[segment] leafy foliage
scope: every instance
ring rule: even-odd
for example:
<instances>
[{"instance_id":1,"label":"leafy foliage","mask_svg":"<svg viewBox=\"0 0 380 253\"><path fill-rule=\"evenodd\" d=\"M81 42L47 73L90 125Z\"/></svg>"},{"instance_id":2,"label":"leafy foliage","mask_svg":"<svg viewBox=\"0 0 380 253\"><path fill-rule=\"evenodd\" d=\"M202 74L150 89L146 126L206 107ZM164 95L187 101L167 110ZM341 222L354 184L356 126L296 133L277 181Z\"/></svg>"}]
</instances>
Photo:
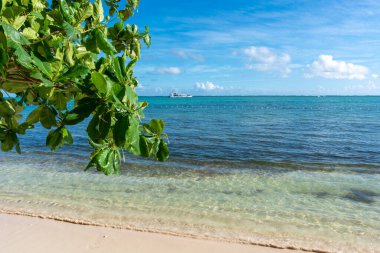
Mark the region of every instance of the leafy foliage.
<instances>
[{"instance_id":1,"label":"leafy foliage","mask_svg":"<svg viewBox=\"0 0 380 253\"><path fill-rule=\"evenodd\" d=\"M15 149L20 153L19 137L39 123L46 129L50 129L45 144L54 151L66 144L73 144L73 139L67 126L75 125L90 117L87 129L90 144L93 148L88 168L94 167L108 175L119 172L121 161L121 151L125 150L130 153L163 161L169 157L168 145L163 138L164 121L153 119L149 124L140 124L147 102L139 102L135 89L138 83L133 73L133 66L140 57L141 43L145 43L149 47L151 41L147 26L141 33L135 25L124 24L126 20L133 15L140 0L130 0L126 2L118 0L105 0L110 10L105 18L102 0L91 1L85 0L53 0L50 5L46 0L0 0L0 132L1 150L8 151ZM27 105L35 107L23 123L21 113ZM111 25L108 20L115 17L117 21ZM73 106L68 105L73 101Z\"/></svg>"}]
</instances>

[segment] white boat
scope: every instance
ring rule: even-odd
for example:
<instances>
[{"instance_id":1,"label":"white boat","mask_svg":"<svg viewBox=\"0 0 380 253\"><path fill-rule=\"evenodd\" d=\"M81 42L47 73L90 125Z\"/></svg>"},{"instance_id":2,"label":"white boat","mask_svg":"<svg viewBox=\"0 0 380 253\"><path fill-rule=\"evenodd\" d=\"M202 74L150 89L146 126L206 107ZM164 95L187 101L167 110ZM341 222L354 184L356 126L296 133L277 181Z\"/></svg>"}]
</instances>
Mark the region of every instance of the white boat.
<instances>
[{"instance_id":1,"label":"white boat","mask_svg":"<svg viewBox=\"0 0 380 253\"><path fill-rule=\"evenodd\" d=\"M172 92L169 97L172 98L191 98L192 96L192 95L175 92Z\"/></svg>"}]
</instances>

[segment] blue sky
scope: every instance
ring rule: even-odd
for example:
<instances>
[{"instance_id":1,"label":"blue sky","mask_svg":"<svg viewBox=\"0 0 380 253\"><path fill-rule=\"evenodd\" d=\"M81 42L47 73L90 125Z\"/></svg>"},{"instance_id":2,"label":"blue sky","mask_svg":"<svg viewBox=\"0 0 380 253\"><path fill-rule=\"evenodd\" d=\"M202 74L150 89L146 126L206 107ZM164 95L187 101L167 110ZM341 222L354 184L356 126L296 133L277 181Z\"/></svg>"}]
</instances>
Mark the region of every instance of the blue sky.
<instances>
[{"instance_id":1,"label":"blue sky","mask_svg":"<svg viewBox=\"0 0 380 253\"><path fill-rule=\"evenodd\" d=\"M146 24L151 28L152 42L151 49L142 49L142 58L136 67L136 74L141 84L139 95L167 95L173 90L199 95L322 95L326 94L371 95L380 94L380 1L374 1L248 1L244 0L224 1L197 0L187 1L162 0L158 1L148 0L141 0L138 12L129 22L138 24L142 29Z\"/></svg>"}]
</instances>

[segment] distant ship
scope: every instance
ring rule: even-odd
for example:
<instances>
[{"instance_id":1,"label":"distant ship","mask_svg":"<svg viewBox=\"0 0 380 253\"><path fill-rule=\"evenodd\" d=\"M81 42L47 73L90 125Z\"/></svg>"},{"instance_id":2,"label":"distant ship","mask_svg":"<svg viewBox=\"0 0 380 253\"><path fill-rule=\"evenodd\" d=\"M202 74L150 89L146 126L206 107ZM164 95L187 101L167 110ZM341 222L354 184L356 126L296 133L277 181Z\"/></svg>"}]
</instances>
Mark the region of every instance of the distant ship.
<instances>
[{"instance_id":1,"label":"distant ship","mask_svg":"<svg viewBox=\"0 0 380 253\"><path fill-rule=\"evenodd\" d=\"M172 92L169 97L172 98L191 98L192 96L193 95L179 93L175 92Z\"/></svg>"}]
</instances>

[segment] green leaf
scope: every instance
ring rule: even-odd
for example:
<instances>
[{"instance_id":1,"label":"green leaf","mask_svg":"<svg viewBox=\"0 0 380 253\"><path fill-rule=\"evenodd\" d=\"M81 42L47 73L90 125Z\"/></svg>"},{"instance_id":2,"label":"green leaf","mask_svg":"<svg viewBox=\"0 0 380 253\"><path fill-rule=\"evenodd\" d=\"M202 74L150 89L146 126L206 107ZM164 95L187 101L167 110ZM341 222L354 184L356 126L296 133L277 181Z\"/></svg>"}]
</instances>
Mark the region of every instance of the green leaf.
<instances>
[{"instance_id":1,"label":"green leaf","mask_svg":"<svg viewBox=\"0 0 380 253\"><path fill-rule=\"evenodd\" d=\"M30 15L37 18L38 19L39 19L43 20L44 18L44 16L39 12L41 11L35 10L34 10L30 12ZM29 0L23 0L21 1L28 2L29 2Z\"/></svg>"},{"instance_id":2,"label":"green leaf","mask_svg":"<svg viewBox=\"0 0 380 253\"><path fill-rule=\"evenodd\" d=\"M70 132L70 131L63 127L62 130L61 130L64 141L68 144L71 145L73 144L73 138Z\"/></svg>"},{"instance_id":3,"label":"green leaf","mask_svg":"<svg viewBox=\"0 0 380 253\"><path fill-rule=\"evenodd\" d=\"M96 32L92 31L90 33L89 31L88 37L85 39L84 44L87 50L94 53L99 54L100 52L100 47L99 49L98 44L96 38L95 33Z\"/></svg>"},{"instance_id":4,"label":"green leaf","mask_svg":"<svg viewBox=\"0 0 380 253\"><path fill-rule=\"evenodd\" d=\"M105 53L111 55L117 52L113 45L110 43L104 34L100 29L96 28L94 31L96 39L96 41L100 49Z\"/></svg>"},{"instance_id":5,"label":"green leaf","mask_svg":"<svg viewBox=\"0 0 380 253\"><path fill-rule=\"evenodd\" d=\"M97 150L102 149L108 146L108 143L102 144L95 143L95 142L90 139L88 139L88 141L91 146L92 147ZM93 155L90 157L94 157ZM96 150L95 153L97 153Z\"/></svg>"},{"instance_id":6,"label":"green leaf","mask_svg":"<svg viewBox=\"0 0 380 253\"><path fill-rule=\"evenodd\" d=\"M60 8L61 12L63 16L67 21L71 21L73 20L73 16L74 12L73 10L65 0L59 0Z\"/></svg>"},{"instance_id":7,"label":"green leaf","mask_svg":"<svg viewBox=\"0 0 380 253\"><path fill-rule=\"evenodd\" d=\"M28 39L24 37L21 33L14 28L8 24L0 21L0 24L3 28L5 33L9 39L21 45L29 45L30 43Z\"/></svg>"},{"instance_id":8,"label":"green leaf","mask_svg":"<svg viewBox=\"0 0 380 253\"><path fill-rule=\"evenodd\" d=\"M0 128L0 141L3 141L7 133L6 134L6 129L1 127Z\"/></svg>"},{"instance_id":9,"label":"green leaf","mask_svg":"<svg viewBox=\"0 0 380 253\"><path fill-rule=\"evenodd\" d=\"M149 47L150 47L151 43L151 36L148 34L144 36L143 39L145 44Z\"/></svg>"},{"instance_id":10,"label":"green leaf","mask_svg":"<svg viewBox=\"0 0 380 253\"><path fill-rule=\"evenodd\" d=\"M8 58L7 51L4 49L3 48L1 44L0 47L0 76L3 75L4 75L5 70L8 63Z\"/></svg>"},{"instance_id":11,"label":"green leaf","mask_svg":"<svg viewBox=\"0 0 380 253\"><path fill-rule=\"evenodd\" d=\"M90 162L86 168L86 170L91 167L96 166L97 170L102 171L105 175L109 175L118 173L120 169L120 154L118 150L116 149L111 148L107 147L102 147L101 149L97 150L95 150L91 156L92 158Z\"/></svg>"},{"instance_id":12,"label":"green leaf","mask_svg":"<svg viewBox=\"0 0 380 253\"><path fill-rule=\"evenodd\" d=\"M21 0L21 4L24 6L28 6L28 5L30 1L31 0Z\"/></svg>"},{"instance_id":13,"label":"green leaf","mask_svg":"<svg viewBox=\"0 0 380 253\"><path fill-rule=\"evenodd\" d=\"M127 100L131 104L135 106L137 106L137 104L138 98L136 93L130 86L126 85L125 88L125 93Z\"/></svg>"},{"instance_id":14,"label":"green leaf","mask_svg":"<svg viewBox=\"0 0 380 253\"><path fill-rule=\"evenodd\" d=\"M132 15L133 17L134 11L133 13L133 8L129 7L131 6L126 6L124 10L120 11L119 14L120 19L122 19L124 21L128 20Z\"/></svg>"},{"instance_id":15,"label":"green leaf","mask_svg":"<svg viewBox=\"0 0 380 253\"><path fill-rule=\"evenodd\" d=\"M28 69L34 69L34 68L32 64L32 59L30 55L25 51L23 47L15 43L11 45L13 46L12 47L16 49L15 52L16 57L17 55L17 62L21 64L23 66Z\"/></svg>"},{"instance_id":16,"label":"green leaf","mask_svg":"<svg viewBox=\"0 0 380 253\"><path fill-rule=\"evenodd\" d=\"M113 131L113 136L115 143L118 147L123 147L125 144L126 140L126 136L129 126L129 117L127 116L126 116L119 118L116 122Z\"/></svg>"},{"instance_id":17,"label":"green leaf","mask_svg":"<svg viewBox=\"0 0 380 253\"><path fill-rule=\"evenodd\" d=\"M32 54L31 58L32 58L34 65L44 74L50 79L52 78L52 74L51 65L50 63L41 61L40 59L33 54Z\"/></svg>"},{"instance_id":18,"label":"green leaf","mask_svg":"<svg viewBox=\"0 0 380 253\"><path fill-rule=\"evenodd\" d=\"M68 100L64 95L63 93L56 93L53 98L53 102L57 109L60 110L65 110L66 108L66 107Z\"/></svg>"},{"instance_id":19,"label":"green leaf","mask_svg":"<svg viewBox=\"0 0 380 253\"><path fill-rule=\"evenodd\" d=\"M123 57L117 57L117 58L119 62L119 66L121 71L121 76L124 78L122 79L127 79L125 78L127 75L126 67L125 65L125 61Z\"/></svg>"},{"instance_id":20,"label":"green leaf","mask_svg":"<svg viewBox=\"0 0 380 253\"><path fill-rule=\"evenodd\" d=\"M17 16L14 20L12 24L12 28L13 26L16 30L21 29L19 28L23 25L27 18L27 15L22 15L24 16Z\"/></svg>"},{"instance_id":21,"label":"green leaf","mask_svg":"<svg viewBox=\"0 0 380 253\"><path fill-rule=\"evenodd\" d=\"M165 124L164 123L162 120L153 119L150 121L149 128L153 133L154 133L159 136L161 135Z\"/></svg>"},{"instance_id":22,"label":"green leaf","mask_svg":"<svg viewBox=\"0 0 380 253\"><path fill-rule=\"evenodd\" d=\"M78 64L75 64L75 65L66 71L60 78L60 80L70 80L76 78L83 78L89 74L89 68L86 66Z\"/></svg>"},{"instance_id":23,"label":"green leaf","mask_svg":"<svg viewBox=\"0 0 380 253\"><path fill-rule=\"evenodd\" d=\"M76 58L79 59L85 58L90 59L94 58L94 54L92 52L88 51L87 51L86 47L82 46L75 48L77 49Z\"/></svg>"},{"instance_id":24,"label":"green leaf","mask_svg":"<svg viewBox=\"0 0 380 253\"><path fill-rule=\"evenodd\" d=\"M121 162L121 158L120 151L118 149L114 149L113 154L114 155L113 160L114 160L113 162L113 166L114 174L116 174L120 172Z\"/></svg>"},{"instance_id":25,"label":"green leaf","mask_svg":"<svg viewBox=\"0 0 380 253\"><path fill-rule=\"evenodd\" d=\"M0 15L2 10L4 8L7 1L8 0L0 0Z\"/></svg>"},{"instance_id":26,"label":"green leaf","mask_svg":"<svg viewBox=\"0 0 380 253\"><path fill-rule=\"evenodd\" d=\"M7 101L8 100L4 100L0 102L0 116L5 117L9 117L15 114L16 112L14 107L11 102Z\"/></svg>"},{"instance_id":27,"label":"green leaf","mask_svg":"<svg viewBox=\"0 0 380 253\"><path fill-rule=\"evenodd\" d=\"M4 33L4 31L2 27L0 25L0 44L4 47L2 48L7 49L7 39Z\"/></svg>"},{"instance_id":28,"label":"green leaf","mask_svg":"<svg viewBox=\"0 0 380 253\"><path fill-rule=\"evenodd\" d=\"M60 128L58 128L58 129L50 131L48 135L46 140L46 144L52 151L56 151L57 150L64 145L64 141Z\"/></svg>"},{"instance_id":29,"label":"green leaf","mask_svg":"<svg viewBox=\"0 0 380 253\"><path fill-rule=\"evenodd\" d=\"M41 109L40 116L40 121L43 127L49 129L53 126L56 126L56 121L54 112L49 108L50 107L45 106Z\"/></svg>"},{"instance_id":30,"label":"green leaf","mask_svg":"<svg viewBox=\"0 0 380 253\"><path fill-rule=\"evenodd\" d=\"M126 71L129 75L130 74L133 72L133 68L137 61L137 59L134 59L130 61L126 67Z\"/></svg>"},{"instance_id":31,"label":"green leaf","mask_svg":"<svg viewBox=\"0 0 380 253\"><path fill-rule=\"evenodd\" d=\"M111 114L105 111L105 107L96 113L93 118L90 122L87 128L87 133L88 131L89 136L93 141L97 141L97 140L106 138L109 133L111 125Z\"/></svg>"},{"instance_id":32,"label":"green leaf","mask_svg":"<svg viewBox=\"0 0 380 253\"><path fill-rule=\"evenodd\" d=\"M159 145L159 149L156 155L157 160L160 161L166 161L168 159L170 151L169 153L169 150L168 146L162 139Z\"/></svg>"},{"instance_id":33,"label":"green leaf","mask_svg":"<svg viewBox=\"0 0 380 253\"><path fill-rule=\"evenodd\" d=\"M32 0L32 4L33 8L35 8L37 10L41 10L45 8L46 7L45 2L46 1L38 0Z\"/></svg>"},{"instance_id":34,"label":"green leaf","mask_svg":"<svg viewBox=\"0 0 380 253\"><path fill-rule=\"evenodd\" d=\"M92 16L93 14L93 5L89 3L85 5L78 9L77 10L74 15L74 19L75 21L74 26L77 26L88 18Z\"/></svg>"},{"instance_id":35,"label":"green leaf","mask_svg":"<svg viewBox=\"0 0 380 253\"><path fill-rule=\"evenodd\" d=\"M110 149L106 148L103 149L99 152L98 153L96 156L96 161L99 166L103 167L107 165L107 163L108 159L107 161L108 154L110 151Z\"/></svg>"},{"instance_id":36,"label":"green leaf","mask_svg":"<svg viewBox=\"0 0 380 253\"><path fill-rule=\"evenodd\" d=\"M22 35L26 37L27 39L34 40L38 38L38 33L33 29L29 27L28 27L24 29L22 33Z\"/></svg>"},{"instance_id":37,"label":"green leaf","mask_svg":"<svg viewBox=\"0 0 380 253\"><path fill-rule=\"evenodd\" d=\"M136 58L139 59L141 56L140 52L141 50L141 43L137 40L135 40L133 46L134 44L133 50L135 57L132 58Z\"/></svg>"},{"instance_id":38,"label":"green leaf","mask_svg":"<svg viewBox=\"0 0 380 253\"><path fill-rule=\"evenodd\" d=\"M4 89L9 92L13 93L17 93L25 91L29 86L27 83L21 82L8 82L8 81L2 84L3 89Z\"/></svg>"},{"instance_id":39,"label":"green leaf","mask_svg":"<svg viewBox=\"0 0 380 253\"><path fill-rule=\"evenodd\" d=\"M132 9L136 9L139 4L139 0L128 0L128 3L134 8Z\"/></svg>"},{"instance_id":40,"label":"green leaf","mask_svg":"<svg viewBox=\"0 0 380 253\"><path fill-rule=\"evenodd\" d=\"M55 57L52 53L51 51L52 51L49 45L47 45L47 43L43 41L40 41L40 42L36 44L37 48L37 51L42 58L44 58L41 60L45 60L49 62L55 59Z\"/></svg>"},{"instance_id":41,"label":"green leaf","mask_svg":"<svg viewBox=\"0 0 380 253\"><path fill-rule=\"evenodd\" d=\"M110 95L110 94L112 87L109 81L108 83L107 81L103 75L104 74L102 74L98 72L94 72L91 74L91 78L92 82L100 93L106 96Z\"/></svg>"},{"instance_id":42,"label":"green leaf","mask_svg":"<svg viewBox=\"0 0 380 253\"><path fill-rule=\"evenodd\" d=\"M100 116L99 129L99 138L102 139L106 138L109 133L111 125L111 113L109 112L105 112Z\"/></svg>"},{"instance_id":43,"label":"green leaf","mask_svg":"<svg viewBox=\"0 0 380 253\"><path fill-rule=\"evenodd\" d=\"M15 145L14 141L14 137L13 135L15 134L11 133L8 133L10 134L5 135L5 137L2 141L1 147L2 151L6 152L12 150L14 145Z\"/></svg>"},{"instance_id":44,"label":"green leaf","mask_svg":"<svg viewBox=\"0 0 380 253\"><path fill-rule=\"evenodd\" d=\"M70 40L68 41L73 41L73 42L79 39L80 35L81 35L80 31L79 31L74 27L70 24L67 22L65 20L62 26L66 33L67 37Z\"/></svg>"},{"instance_id":45,"label":"green leaf","mask_svg":"<svg viewBox=\"0 0 380 253\"><path fill-rule=\"evenodd\" d=\"M153 158L154 156L157 161L157 153L159 149L159 145L161 141L161 139L151 138L153 137L148 137L148 138L150 141L152 147L151 148L151 155L153 155Z\"/></svg>"},{"instance_id":46,"label":"green leaf","mask_svg":"<svg viewBox=\"0 0 380 253\"><path fill-rule=\"evenodd\" d=\"M97 169L101 171L105 174L108 175L113 174L114 170L113 169L113 153L112 149L106 148L102 150L101 150L96 157L97 167Z\"/></svg>"},{"instance_id":47,"label":"green leaf","mask_svg":"<svg viewBox=\"0 0 380 253\"><path fill-rule=\"evenodd\" d=\"M98 105L99 100L98 99L90 98L84 98L80 100L79 100L76 107L68 113L65 117L63 121L63 124L68 125L75 125L82 121L90 115L95 109Z\"/></svg>"},{"instance_id":48,"label":"green leaf","mask_svg":"<svg viewBox=\"0 0 380 253\"><path fill-rule=\"evenodd\" d=\"M30 113L26 120L29 124L34 124L38 122L40 118L40 113L43 107L41 106L39 107L38 107Z\"/></svg>"},{"instance_id":49,"label":"green leaf","mask_svg":"<svg viewBox=\"0 0 380 253\"><path fill-rule=\"evenodd\" d=\"M27 129L33 128L33 126L32 126L27 122L25 122L21 124L17 127L17 133L21 134L25 134Z\"/></svg>"},{"instance_id":50,"label":"green leaf","mask_svg":"<svg viewBox=\"0 0 380 253\"><path fill-rule=\"evenodd\" d=\"M115 156L114 155L114 151L112 150L110 150L107 155L106 162L101 168L101 171L106 175L110 175L115 173L114 164L114 160Z\"/></svg>"},{"instance_id":51,"label":"green leaf","mask_svg":"<svg viewBox=\"0 0 380 253\"><path fill-rule=\"evenodd\" d=\"M75 64L75 63L73 59L74 51L73 44L69 42L70 43L67 43L64 53L64 58L66 63L70 66L76 65Z\"/></svg>"},{"instance_id":52,"label":"green leaf","mask_svg":"<svg viewBox=\"0 0 380 253\"><path fill-rule=\"evenodd\" d=\"M102 4L102 1L100 0L96 0L94 3L94 17L97 22L99 22L103 21L104 17L104 12Z\"/></svg>"},{"instance_id":53,"label":"green leaf","mask_svg":"<svg viewBox=\"0 0 380 253\"><path fill-rule=\"evenodd\" d=\"M47 13L47 18L48 18L54 22L58 26L64 23L65 21L61 12L62 11L60 11L56 9L53 10ZM43 15L42 18L39 19L44 19ZM41 15L39 12L37 13ZM35 14L34 16L36 16Z\"/></svg>"},{"instance_id":54,"label":"green leaf","mask_svg":"<svg viewBox=\"0 0 380 253\"><path fill-rule=\"evenodd\" d=\"M42 83L44 87L53 87L54 83L47 79L43 77L41 73L36 71L32 71L30 74L30 76L36 79L41 80L41 84Z\"/></svg>"},{"instance_id":55,"label":"green leaf","mask_svg":"<svg viewBox=\"0 0 380 253\"><path fill-rule=\"evenodd\" d=\"M126 139L125 148L134 154L138 155L142 154L140 152L140 147L139 143L140 137L139 122L133 115L129 116L129 127L126 134Z\"/></svg>"},{"instance_id":56,"label":"green leaf","mask_svg":"<svg viewBox=\"0 0 380 253\"><path fill-rule=\"evenodd\" d=\"M76 107L70 112L75 113L77 113L87 118L96 108L99 105L99 101L100 102L98 98L92 98L86 97L79 100Z\"/></svg>"},{"instance_id":57,"label":"green leaf","mask_svg":"<svg viewBox=\"0 0 380 253\"><path fill-rule=\"evenodd\" d=\"M70 113L66 115L64 121L62 122L66 125L75 125L81 122L86 118L81 115L76 113Z\"/></svg>"},{"instance_id":58,"label":"green leaf","mask_svg":"<svg viewBox=\"0 0 380 253\"><path fill-rule=\"evenodd\" d=\"M60 127L55 130L50 131L47 137L46 141L46 145L51 148L52 151L55 151L62 147L65 143L69 144L70 146L73 142L73 140L70 132L64 127Z\"/></svg>"},{"instance_id":59,"label":"green leaf","mask_svg":"<svg viewBox=\"0 0 380 253\"><path fill-rule=\"evenodd\" d=\"M141 155L145 157L149 157L150 153L150 152L147 141L145 137L146 136L140 135L139 143L140 153Z\"/></svg>"},{"instance_id":60,"label":"green leaf","mask_svg":"<svg viewBox=\"0 0 380 253\"><path fill-rule=\"evenodd\" d=\"M19 16L24 12L27 10L23 7L18 5L13 5L9 6L9 4L7 7L3 9L2 16L6 22L7 23L9 24L10 23L18 16ZM8 0L8 4L9 3L14 1Z\"/></svg>"},{"instance_id":61,"label":"green leaf","mask_svg":"<svg viewBox=\"0 0 380 253\"><path fill-rule=\"evenodd\" d=\"M21 152L18 134L23 134L39 122L42 126L52 130L47 134L46 145L55 151L63 145L73 143L73 137L65 126L78 124L91 116L88 122L87 130L90 144L93 148L88 167L94 166L107 175L119 173L121 161L120 148L134 154L152 157L157 160L165 160L168 156L167 146L162 139L164 125L163 121L155 120L141 126L140 119L144 117L143 110L148 103L139 102L135 89L138 83L132 69L139 58L142 41L149 46L151 41L148 28L142 34L135 25L127 25L124 21L133 15L140 0L106 0L112 21L109 16L104 20L103 0L86 1L80 0L0 0L0 88L16 98L4 98L4 93L0 93L0 138L2 150L9 151L15 148L16 152ZM22 123L24 106L36 106ZM68 102L74 99L74 105Z\"/></svg>"},{"instance_id":62,"label":"green leaf","mask_svg":"<svg viewBox=\"0 0 380 253\"><path fill-rule=\"evenodd\" d=\"M53 87L45 86L41 86L39 87L38 88L38 92L39 96L47 100L50 100L54 93L54 89L55 90Z\"/></svg>"},{"instance_id":63,"label":"green leaf","mask_svg":"<svg viewBox=\"0 0 380 253\"><path fill-rule=\"evenodd\" d=\"M119 82L123 82L124 78L123 77L122 68L124 68L120 66L120 60L118 60L122 57L116 57L112 59L112 66L114 70L116 76Z\"/></svg>"}]
</instances>

